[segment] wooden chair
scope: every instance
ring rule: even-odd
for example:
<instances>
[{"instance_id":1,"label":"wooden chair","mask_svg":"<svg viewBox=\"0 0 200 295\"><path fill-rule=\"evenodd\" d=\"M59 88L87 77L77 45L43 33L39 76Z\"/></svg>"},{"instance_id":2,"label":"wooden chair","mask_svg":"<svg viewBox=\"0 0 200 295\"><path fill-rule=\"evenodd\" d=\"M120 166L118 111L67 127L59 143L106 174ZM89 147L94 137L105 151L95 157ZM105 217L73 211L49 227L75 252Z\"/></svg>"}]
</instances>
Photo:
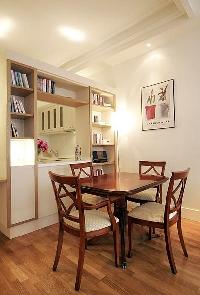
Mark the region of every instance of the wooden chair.
<instances>
[{"instance_id":1,"label":"wooden chair","mask_svg":"<svg viewBox=\"0 0 200 295\"><path fill-rule=\"evenodd\" d=\"M165 161L160 162L146 161L139 161L139 175L142 177L148 176L149 179L154 179L155 176L164 176L165 171L166 163ZM141 204L143 204L147 202L157 202L162 203L162 185L157 186L159 187L152 188L136 194L132 196L127 197L127 200L133 202Z\"/></svg>"},{"instance_id":2,"label":"wooden chair","mask_svg":"<svg viewBox=\"0 0 200 295\"><path fill-rule=\"evenodd\" d=\"M116 268L119 263L119 228L118 224L119 220L112 213L110 200L104 200L100 203L96 205L87 205L83 202L80 187L80 180L78 176L67 176L57 175L49 171L49 174L52 184L57 204L59 219L59 232L57 248L53 267L53 271L56 271L62 248L64 231L79 236L80 240L78 265L75 286L75 290L79 290L80 288L85 252L85 241L89 238L106 235L111 231L113 232L114 244L115 262ZM103 212L99 210L95 210L107 206L107 212Z\"/></svg>"},{"instance_id":3,"label":"wooden chair","mask_svg":"<svg viewBox=\"0 0 200 295\"><path fill-rule=\"evenodd\" d=\"M132 210L128 215L128 226L129 248L128 257L131 257L132 253L132 225L137 224L150 227L164 229L166 248L168 258L172 273L176 274L177 272L173 256L171 243L170 232L170 227L176 223L177 223L177 227L180 241L183 251L184 255L188 257L187 251L185 245L182 232L181 223L181 209L183 196L188 175L189 169L179 172L173 172L169 183L168 190L166 198L166 205L154 202L146 203Z\"/></svg>"},{"instance_id":4,"label":"wooden chair","mask_svg":"<svg viewBox=\"0 0 200 295\"><path fill-rule=\"evenodd\" d=\"M82 179L81 180L82 182L88 180L88 178L92 178L94 176L94 172L92 162L83 162L81 163L70 164L70 166L72 173L73 176L77 176ZM83 195L82 193L82 199L84 203L89 204L96 204L100 202L105 198L89 194L84 193Z\"/></svg>"}]
</instances>

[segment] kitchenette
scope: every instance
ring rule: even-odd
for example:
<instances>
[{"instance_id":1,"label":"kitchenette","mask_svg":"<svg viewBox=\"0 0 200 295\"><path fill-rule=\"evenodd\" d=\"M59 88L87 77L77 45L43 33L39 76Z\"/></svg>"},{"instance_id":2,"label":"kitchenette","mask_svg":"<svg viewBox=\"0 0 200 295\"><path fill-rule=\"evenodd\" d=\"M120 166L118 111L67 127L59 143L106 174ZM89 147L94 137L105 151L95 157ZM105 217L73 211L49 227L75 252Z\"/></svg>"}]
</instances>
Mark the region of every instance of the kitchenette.
<instances>
[{"instance_id":1,"label":"kitchenette","mask_svg":"<svg viewBox=\"0 0 200 295\"><path fill-rule=\"evenodd\" d=\"M0 183L0 231L9 238L13 238L58 222L58 218L55 199L48 172L52 171L58 174L71 175L70 164L85 161L93 161L95 175L117 171L117 135L115 127L115 113L116 109L115 100L115 94L108 90L103 90L91 81L68 73L63 70L43 63L30 61L25 64L21 62L21 58L9 56L6 60L7 74L7 103L8 107L7 149L8 153L6 158L7 174L6 180Z\"/></svg>"}]
</instances>

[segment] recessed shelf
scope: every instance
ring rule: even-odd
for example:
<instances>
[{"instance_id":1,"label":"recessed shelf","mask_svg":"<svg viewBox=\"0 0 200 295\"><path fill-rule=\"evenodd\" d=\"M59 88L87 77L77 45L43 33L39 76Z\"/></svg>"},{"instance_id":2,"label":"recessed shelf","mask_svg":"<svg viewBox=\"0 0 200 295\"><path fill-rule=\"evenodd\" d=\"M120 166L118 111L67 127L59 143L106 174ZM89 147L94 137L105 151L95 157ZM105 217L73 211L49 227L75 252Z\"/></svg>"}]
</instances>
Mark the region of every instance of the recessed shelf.
<instances>
[{"instance_id":1,"label":"recessed shelf","mask_svg":"<svg viewBox=\"0 0 200 295\"><path fill-rule=\"evenodd\" d=\"M92 126L94 127L103 128L109 128L113 126L110 124L98 122L99 123L92 122Z\"/></svg>"},{"instance_id":2,"label":"recessed shelf","mask_svg":"<svg viewBox=\"0 0 200 295\"><path fill-rule=\"evenodd\" d=\"M95 147L100 146L114 146L114 144L92 144L92 146L97 146Z\"/></svg>"},{"instance_id":3,"label":"recessed shelf","mask_svg":"<svg viewBox=\"0 0 200 295\"><path fill-rule=\"evenodd\" d=\"M12 84L11 89L11 95L22 96L27 96L31 94L32 92L33 94L33 89L31 88L26 88L18 86L13 86Z\"/></svg>"},{"instance_id":4,"label":"recessed shelf","mask_svg":"<svg viewBox=\"0 0 200 295\"><path fill-rule=\"evenodd\" d=\"M11 112L10 115L11 113L11 118L17 119L21 119L25 120L26 119L32 118L35 116L33 114L23 113L19 113Z\"/></svg>"},{"instance_id":5,"label":"recessed shelf","mask_svg":"<svg viewBox=\"0 0 200 295\"><path fill-rule=\"evenodd\" d=\"M101 105L98 105L92 104L92 110L94 111L101 112L105 111L109 111L113 112L115 110L113 109L115 108Z\"/></svg>"},{"instance_id":6,"label":"recessed shelf","mask_svg":"<svg viewBox=\"0 0 200 295\"><path fill-rule=\"evenodd\" d=\"M113 160L112 162L108 162L98 163L93 163L93 166L103 166L110 165L114 165L115 163Z\"/></svg>"},{"instance_id":7,"label":"recessed shelf","mask_svg":"<svg viewBox=\"0 0 200 295\"><path fill-rule=\"evenodd\" d=\"M60 95L48 93L40 91L37 91L37 98L38 100L47 102L52 103L69 106L70 107L78 107L83 106L88 104L88 102L84 102L73 98Z\"/></svg>"}]
</instances>

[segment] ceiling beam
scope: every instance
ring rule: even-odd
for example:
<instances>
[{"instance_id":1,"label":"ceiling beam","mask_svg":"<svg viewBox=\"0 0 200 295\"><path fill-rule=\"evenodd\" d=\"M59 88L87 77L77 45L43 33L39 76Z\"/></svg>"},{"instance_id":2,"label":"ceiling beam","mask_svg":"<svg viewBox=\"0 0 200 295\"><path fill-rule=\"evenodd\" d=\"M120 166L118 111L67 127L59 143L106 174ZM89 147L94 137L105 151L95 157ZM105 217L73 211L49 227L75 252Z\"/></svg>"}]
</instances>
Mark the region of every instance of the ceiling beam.
<instances>
[{"instance_id":1,"label":"ceiling beam","mask_svg":"<svg viewBox=\"0 0 200 295\"><path fill-rule=\"evenodd\" d=\"M185 11L188 16L189 17L191 18L200 15L200 0L174 0L174 2L178 8Z\"/></svg>"},{"instance_id":2,"label":"ceiling beam","mask_svg":"<svg viewBox=\"0 0 200 295\"><path fill-rule=\"evenodd\" d=\"M170 25L172 23L181 18L185 12L178 9L175 4L170 4L157 11L150 15L138 23L137 23L122 31L103 43L98 47L88 52L61 65L61 67L75 73L87 67L92 63L101 61L105 58L120 52L120 51L130 47L149 38L158 34L167 29Z\"/></svg>"}]
</instances>

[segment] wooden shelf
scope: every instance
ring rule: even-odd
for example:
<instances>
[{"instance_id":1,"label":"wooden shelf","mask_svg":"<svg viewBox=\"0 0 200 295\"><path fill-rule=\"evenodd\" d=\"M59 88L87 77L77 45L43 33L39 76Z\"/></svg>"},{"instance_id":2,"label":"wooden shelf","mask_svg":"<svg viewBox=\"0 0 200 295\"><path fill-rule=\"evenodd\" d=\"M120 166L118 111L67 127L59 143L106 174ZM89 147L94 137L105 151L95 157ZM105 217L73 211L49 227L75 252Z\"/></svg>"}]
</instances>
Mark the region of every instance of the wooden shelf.
<instances>
[{"instance_id":1,"label":"wooden shelf","mask_svg":"<svg viewBox=\"0 0 200 295\"><path fill-rule=\"evenodd\" d=\"M112 162L108 162L98 163L93 163L93 166L102 166L111 165L115 165L115 163L113 160Z\"/></svg>"},{"instance_id":2,"label":"wooden shelf","mask_svg":"<svg viewBox=\"0 0 200 295\"><path fill-rule=\"evenodd\" d=\"M114 144L92 144L92 146L96 147L101 146L114 146Z\"/></svg>"},{"instance_id":3,"label":"wooden shelf","mask_svg":"<svg viewBox=\"0 0 200 295\"><path fill-rule=\"evenodd\" d=\"M98 122L100 123L98 123L92 122L92 126L94 127L103 128L108 128L112 127L111 124L103 123Z\"/></svg>"},{"instance_id":4,"label":"wooden shelf","mask_svg":"<svg viewBox=\"0 0 200 295\"><path fill-rule=\"evenodd\" d=\"M39 91L37 91L37 98L38 100L47 102L52 103L69 106L70 107L78 107L83 106L88 104L88 102L84 102L77 99L76 99L69 97L59 95L55 94L48 93Z\"/></svg>"},{"instance_id":5,"label":"wooden shelf","mask_svg":"<svg viewBox=\"0 0 200 295\"><path fill-rule=\"evenodd\" d=\"M11 89L11 95L22 96L24 97L30 95L32 92L33 94L33 89L31 88L26 88L17 86L13 86L12 84Z\"/></svg>"},{"instance_id":6,"label":"wooden shelf","mask_svg":"<svg viewBox=\"0 0 200 295\"><path fill-rule=\"evenodd\" d=\"M33 114L23 113L19 113L11 112L10 115L11 113L11 118L16 119L21 119L25 120L26 119L32 118L35 116Z\"/></svg>"},{"instance_id":7,"label":"wooden shelf","mask_svg":"<svg viewBox=\"0 0 200 295\"><path fill-rule=\"evenodd\" d=\"M92 104L92 110L95 111L99 112L108 111L114 112L114 108L113 107L109 107L105 106Z\"/></svg>"},{"instance_id":8,"label":"wooden shelf","mask_svg":"<svg viewBox=\"0 0 200 295\"><path fill-rule=\"evenodd\" d=\"M21 139L19 140L24 139L34 139L34 137L11 137L11 139L18 139L16 140Z\"/></svg>"}]
</instances>

